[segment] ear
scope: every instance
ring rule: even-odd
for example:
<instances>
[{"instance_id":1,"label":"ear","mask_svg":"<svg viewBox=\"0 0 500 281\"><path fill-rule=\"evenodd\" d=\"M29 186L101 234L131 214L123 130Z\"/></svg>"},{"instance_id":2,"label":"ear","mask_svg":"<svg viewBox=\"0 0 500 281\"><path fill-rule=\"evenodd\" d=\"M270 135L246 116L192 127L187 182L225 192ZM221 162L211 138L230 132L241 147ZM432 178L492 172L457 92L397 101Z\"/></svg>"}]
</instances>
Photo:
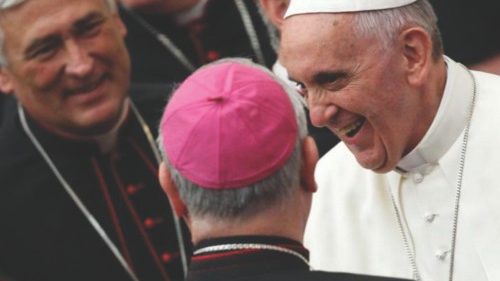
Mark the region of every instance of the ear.
<instances>
[{"instance_id":1,"label":"ear","mask_svg":"<svg viewBox=\"0 0 500 281\"><path fill-rule=\"evenodd\" d=\"M177 188L173 182L170 174L164 162L162 162L159 167L159 178L160 184L167 195L177 216L182 217L187 217L188 213L187 209L184 203L181 199Z\"/></svg>"},{"instance_id":2,"label":"ear","mask_svg":"<svg viewBox=\"0 0 500 281\"><path fill-rule=\"evenodd\" d=\"M301 182L302 188L311 193L317 192L317 186L314 177L314 171L319 158L316 144L313 138L308 135L304 140L302 144L302 154L301 177Z\"/></svg>"},{"instance_id":3,"label":"ear","mask_svg":"<svg viewBox=\"0 0 500 281\"><path fill-rule=\"evenodd\" d=\"M288 7L289 1L290 0L259 0L260 4L264 11L267 17L275 27L279 30L280 30L283 22L283 18L286 11Z\"/></svg>"},{"instance_id":4,"label":"ear","mask_svg":"<svg viewBox=\"0 0 500 281\"><path fill-rule=\"evenodd\" d=\"M14 90L13 84L10 76L7 69L4 67L0 67L0 92L1 92L8 95L13 94Z\"/></svg>"},{"instance_id":5,"label":"ear","mask_svg":"<svg viewBox=\"0 0 500 281\"><path fill-rule=\"evenodd\" d=\"M423 29L419 27L413 27L403 31L400 35L399 40L403 51L403 55L405 59L405 67L407 71L408 82L412 85L420 85L422 84L429 69L429 67L433 60L432 55L433 44L430 35Z\"/></svg>"}]
</instances>

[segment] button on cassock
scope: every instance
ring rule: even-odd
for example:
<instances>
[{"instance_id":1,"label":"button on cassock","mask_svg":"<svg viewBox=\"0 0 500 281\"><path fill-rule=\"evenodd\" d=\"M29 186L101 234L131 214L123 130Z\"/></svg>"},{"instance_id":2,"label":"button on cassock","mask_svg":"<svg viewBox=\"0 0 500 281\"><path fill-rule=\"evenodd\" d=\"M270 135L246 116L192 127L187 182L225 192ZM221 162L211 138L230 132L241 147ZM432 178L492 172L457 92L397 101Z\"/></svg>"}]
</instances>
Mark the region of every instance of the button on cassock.
<instances>
[{"instance_id":1,"label":"button on cassock","mask_svg":"<svg viewBox=\"0 0 500 281\"><path fill-rule=\"evenodd\" d=\"M144 184L140 183L138 184L131 184L127 185L126 190L127 194L130 196L134 195L144 188Z\"/></svg>"},{"instance_id":2,"label":"button on cassock","mask_svg":"<svg viewBox=\"0 0 500 281\"><path fill-rule=\"evenodd\" d=\"M439 250L435 253L436 258L442 261L443 261L447 258L449 251L445 251Z\"/></svg>"},{"instance_id":3,"label":"button on cassock","mask_svg":"<svg viewBox=\"0 0 500 281\"><path fill-rule=\"evenodd\" d=\"M439 215L438 214L428 213L426 213L424 217L426 222L429 223L430 223L434 222L435 218Z\"/></svg>"},{"instance_id":4,"label":"button on cassock","mask_svg":"<svg viewBox=\"0 0 500 281\"><path fill-rule=\"evenodd\" d=\"M154 228L158 225L162 223L163 223L163 218L159 217L153 218L149 217L151 218L146 218L143 223L145 227L145 228L150 230Z\"/></svg>"}]
</instances>

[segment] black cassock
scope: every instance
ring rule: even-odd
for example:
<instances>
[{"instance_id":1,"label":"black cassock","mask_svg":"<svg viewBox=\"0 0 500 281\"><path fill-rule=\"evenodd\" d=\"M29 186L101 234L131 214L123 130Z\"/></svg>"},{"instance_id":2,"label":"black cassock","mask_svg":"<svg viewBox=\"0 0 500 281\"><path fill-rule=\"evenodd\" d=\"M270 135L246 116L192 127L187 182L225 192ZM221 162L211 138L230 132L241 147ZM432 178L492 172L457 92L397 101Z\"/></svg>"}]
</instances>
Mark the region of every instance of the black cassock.
<instances>
[{"instance_id":1,"label":"black cassock","mask_svg":"<svg viewBox=\"0 0 500 281\"><path fill-rule=\"evenodd\" d=\"M124 281L131 280L122 266L65 190L22 129L15 104L10 104L4 112L5 119L0 138L0 269L8 276L18 281ZM28 124L65 179L112 240L139 279L148 281L181 280L183 275L180 261L178 244L170 205L157 180L157 164L151 148L135 115L130 111L126 121L119 131L118 144L111 152L103 154L94 143L86 143L59 138L39 126L28 116ZM154 115L157 111L150 109L147 116ZM150 118L152 126L157 121Z\"/></svg>"}]
</instances>

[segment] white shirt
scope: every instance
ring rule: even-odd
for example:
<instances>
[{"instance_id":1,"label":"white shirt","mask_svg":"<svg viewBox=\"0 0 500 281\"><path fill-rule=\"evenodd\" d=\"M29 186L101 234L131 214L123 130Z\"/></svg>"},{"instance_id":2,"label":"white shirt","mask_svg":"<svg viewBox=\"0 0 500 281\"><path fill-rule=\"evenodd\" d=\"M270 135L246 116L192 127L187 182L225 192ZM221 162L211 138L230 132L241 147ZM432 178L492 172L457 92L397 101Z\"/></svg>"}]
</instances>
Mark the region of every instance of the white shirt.
<instances>
[{"instance_id":1,"label":"white shirt","mask_svg":"<svg viewBox=\"0 0 500 281\"><path fill-rule=\"evenodd\" d=\"M406 278L412 278L412 270L390 195L394 195L420 274L423 281L448 280L456 187L456 182L464 130L472 98L473 81L468 71L462 66L447 58L448 71L445 91L436 117L427 133L415 149L402 159L398 166L410 172L403 175L396 172L377 174L362 168L344 144L339 144L321 159L316 172L319 189L314 198L311 214L306 231L306 244L311 252L311 262L315 269L350 272ZM500 76L474 72L477 88L477 99L472 120L464 170L455 259L455 281L500 280L500 182L497 176L500 170Z\"/></svg>"}]
</instances>

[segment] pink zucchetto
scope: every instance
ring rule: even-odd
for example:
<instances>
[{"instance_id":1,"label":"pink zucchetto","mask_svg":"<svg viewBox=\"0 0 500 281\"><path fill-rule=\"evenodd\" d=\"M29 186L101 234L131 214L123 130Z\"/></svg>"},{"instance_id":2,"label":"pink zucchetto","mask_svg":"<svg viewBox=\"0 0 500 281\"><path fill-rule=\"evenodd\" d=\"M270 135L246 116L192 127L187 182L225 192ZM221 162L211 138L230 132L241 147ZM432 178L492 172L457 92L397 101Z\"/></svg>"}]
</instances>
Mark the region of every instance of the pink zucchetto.
<instances>
[{"instance_id":1,"label":"pink zucchetto","mask_svg":"<svg viewBox=\"0 0 500 281\"><path fill-rule=\"evenodd\" d=\"M285 14L284 18L300 14L323 13L333 13L356 12L387 9L401 7L415 2L418 0L291 0L287 11Z\"/></svg>"},{"instance_id":2,"label":"pink zucchetto","mask_svg":"<svg viewBox=\"0 0 500 281\"><path fill-rule=\"evenodd\" d=\"M282 85L269 74L253 66L234 61L226 61L213 64L200 69L187 78L175 92L164 113L161 124L161 131L165 152L170 163L185 178L205 188L216 189L227 189L243 187L260 181L271 175L282 167L291 156L297 139L297 124L295 112L291 102Z\"/></svg>"}]
</instances>

